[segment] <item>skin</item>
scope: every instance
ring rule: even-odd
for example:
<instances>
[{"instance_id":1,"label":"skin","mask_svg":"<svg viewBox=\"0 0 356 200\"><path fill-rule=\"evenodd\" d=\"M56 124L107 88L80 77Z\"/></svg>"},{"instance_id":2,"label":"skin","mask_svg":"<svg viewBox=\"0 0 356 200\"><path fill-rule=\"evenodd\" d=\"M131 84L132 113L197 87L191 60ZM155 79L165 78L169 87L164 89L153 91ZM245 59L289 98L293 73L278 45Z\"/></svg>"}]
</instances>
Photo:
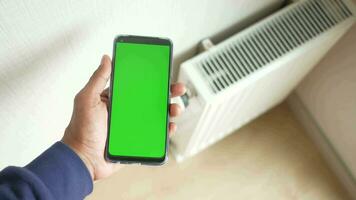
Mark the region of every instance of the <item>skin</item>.
<instances>
[{"instance_id":1,"label":"skin","mask_svg":"<svg viewBox=\"0 0 356 200\"><path fill-rule=\"evenodd\" d=\"M105 160L104 155L106 141L107 137L108 103L108 91L105 87L110 77L111 71L111 60L109 56L104 55L101 60L101 64L93 74L88 82L82 90L75 96L73 112L71 120L65 131L62 142L68 146L82 159L88 170L93 180L98 180L109 176L119 169L123 165L111 163ZM177 83L172 85L171 86L171 97L179 96L184 94L186 89L182 83ZM169 110L170 116L173 117L180 115L181 109L178 104L171 104ZM169 135L172 135L176 130L176 126L173 122L169 122Z\"/></svg>"}]
</instances>

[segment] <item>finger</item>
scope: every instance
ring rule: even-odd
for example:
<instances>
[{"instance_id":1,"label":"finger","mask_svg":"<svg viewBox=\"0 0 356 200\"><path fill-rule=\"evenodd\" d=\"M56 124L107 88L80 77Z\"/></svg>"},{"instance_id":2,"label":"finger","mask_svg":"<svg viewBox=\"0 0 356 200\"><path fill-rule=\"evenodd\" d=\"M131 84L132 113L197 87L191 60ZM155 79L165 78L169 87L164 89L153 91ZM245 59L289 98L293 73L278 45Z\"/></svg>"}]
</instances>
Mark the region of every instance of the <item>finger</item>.
<instances>
[{"instance_id":1,"label":"finger","mask_svg":"<svg viewBox=\"0 0 356 200\"><path fill-rule=\"evenodd\" d=\"M179 115L180 115L181 111L181 109L179 105L177 104L170 104L169 113L171 117L175 117Z\"/></svg>"},{"instance_id":2,"label":"finger","mask_svg":"<svg viewBox=\"0 0 356 200\"><path fill-rule=\"evenodd\" d=\"M124 166L118 163L113 163L109 161L104 161L107 163L105 163L107 167L107 168L108 169L104 170L108 172L102 176L104 177L107 177L113 174L119 170Z\"/></svg>"},{"instance_id":3,"label":"finger","mask_svg":"<svg viewBox=\"0 0 356 200\"><path fill-rule=\"evenodd\" d=\"M87 89L92 92L99 94L103 91L110 77L111 71L111 61L109 56L105 55L104 55L101 60L101 63L97 70L94 72L86 86Z\"/></svg>"},{"instance_id":4,"label":"finger","mask_svg":"<svg viewBox=\"0 0 356 200\"><path fill-rule=\"evenodd\" d=\"M103 92L102 90L101 96L107 98L108 98L109 94L109 88L106 88Z\"/></svg>"},{"instance_id":5,"label":"finger","mask_svg":"<svg viewBox=\"0 0 356 200\"><path fill-rule=\"evenodd\" d=\"M122 168L123 166L123 165L116 163L109 163L112 164L112 168L113 172L115 172Z\"/></svg>"},{"instance_id":6,"label":"finger","mask_svg":"<svg viewBox=\"0 0 356 200\"><path fill-rule=\"evenodd\" d=\"M106 88L100 95L101 101L103 101L106 105L107 106L108 106L109 100L109 88Z\"/></svg>"},{"instance_id":7,"label":"finger","mask_svg":"<svg viewBox=\"0 0 356 200\"><path fill-rule=\"evenodd\" d=\"M171 97L181 96L182 95L186 92L186 88L184 84L182 83L176 83L172 85L171 86Z\"/></svg>"},{"instance_id":8,"label":"finger","mask_svg":"<svg viewBox=\"0 0 356 200\"><path fill-rule=\"evenodd\" d=\"M172 137L176 131L177 130L177 126L174 122L170 122L169 125L169 137Z\"/></svg>"}]
</instances>

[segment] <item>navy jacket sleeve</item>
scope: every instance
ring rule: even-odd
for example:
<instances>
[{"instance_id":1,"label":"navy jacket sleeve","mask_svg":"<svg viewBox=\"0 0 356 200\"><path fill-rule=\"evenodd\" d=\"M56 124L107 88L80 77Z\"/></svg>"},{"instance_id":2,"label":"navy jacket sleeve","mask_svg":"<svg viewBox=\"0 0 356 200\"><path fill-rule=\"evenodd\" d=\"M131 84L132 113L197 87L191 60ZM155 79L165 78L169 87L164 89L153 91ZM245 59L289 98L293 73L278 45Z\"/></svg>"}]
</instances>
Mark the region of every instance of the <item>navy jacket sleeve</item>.
<instances>
[{"instance_id":1,"label":"navy jacket sleeve","mask_svg":"<svg viewBox=\"0 0 356 200\"><path fill-rule=\"evenodd\" d=\"M70 200L82 199L89 194L90 194L93 188L93 183L90 175L85 165L75 152L61 142L57 142L47 150L25 167L8 167L0 172L0 200L15 199L43 199L50 200L55 199L59 200L63 199Z\"/></svg>"}]
</instances>

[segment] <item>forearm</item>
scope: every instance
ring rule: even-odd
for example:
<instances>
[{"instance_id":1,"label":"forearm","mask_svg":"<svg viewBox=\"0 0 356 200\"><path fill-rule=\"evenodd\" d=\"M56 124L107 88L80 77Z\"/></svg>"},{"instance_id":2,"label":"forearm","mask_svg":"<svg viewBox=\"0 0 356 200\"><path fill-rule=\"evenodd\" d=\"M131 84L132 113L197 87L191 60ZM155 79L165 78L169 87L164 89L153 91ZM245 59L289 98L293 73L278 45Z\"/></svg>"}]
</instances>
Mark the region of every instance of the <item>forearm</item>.
<instances>
[{"instance_id":1,"label":"forearm","mask_svg":"<svg viewBox=\"0 0 356 200\"><path fill-rule=\"evenodd\" d=\"M90 193L91 193L93 185L92 179L85 165L78 155L63 143L57 142L51 147L34 160L24 168L14 167L9 167L0 172L0 199L82 199Z\"/></svg>"}]
</instances>

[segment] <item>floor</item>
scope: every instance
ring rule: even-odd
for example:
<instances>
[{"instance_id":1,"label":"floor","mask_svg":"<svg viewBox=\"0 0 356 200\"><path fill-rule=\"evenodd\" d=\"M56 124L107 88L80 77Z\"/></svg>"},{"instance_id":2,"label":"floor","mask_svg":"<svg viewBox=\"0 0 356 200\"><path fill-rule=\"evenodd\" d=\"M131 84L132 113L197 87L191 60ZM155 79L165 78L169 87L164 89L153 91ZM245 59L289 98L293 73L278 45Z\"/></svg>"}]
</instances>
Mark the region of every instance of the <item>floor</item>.
<instances>
[{"instance_id":1,"label":"floor","mask_svg":"<svg viewBox=\"0 0 356 200\"><path fill-rule=\"evenodd\" d=\"M166 200L201 199L207 200L214 199L241 199L245 200L260 199L271 199L276 200L283 199L314 200L318 199L327 200L345 200L350 198L345 191L320 155L316 147L307 136L303 129L293 116L287 105L283 103L223 140L192 158L178 164L172 158L167 165L160 167L126 166L110 178L96 183L93 192L87 199L91 200L98 199L121 199L134 200L142 199L157 200L162 199Z\"/></svg>"}]
</instances>

